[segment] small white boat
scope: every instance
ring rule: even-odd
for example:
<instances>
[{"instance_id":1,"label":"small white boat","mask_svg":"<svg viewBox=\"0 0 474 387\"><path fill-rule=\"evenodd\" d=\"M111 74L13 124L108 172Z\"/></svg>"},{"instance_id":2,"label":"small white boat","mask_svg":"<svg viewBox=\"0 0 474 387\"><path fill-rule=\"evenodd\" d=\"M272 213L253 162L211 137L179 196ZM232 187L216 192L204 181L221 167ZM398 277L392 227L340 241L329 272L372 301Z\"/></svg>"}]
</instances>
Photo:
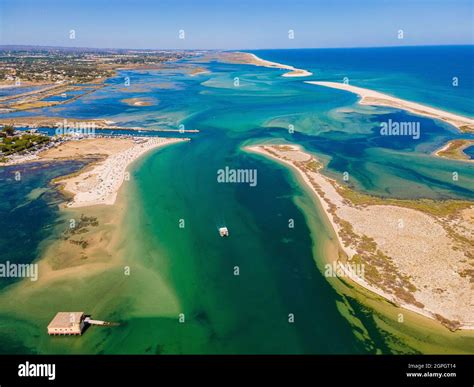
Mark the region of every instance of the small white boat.
<instances>
[{"instance_id":1,"label":"small white boat","mask_svg":"<svg viewBox=\"0 0 474 387\"><path fill-rule=\"evenodd\" d=\"M227 228L228 227L222 227L220 228L219 229L219 233L221 237L227 237L229 236L229 232Z\"/></svg>"}]
</instances>

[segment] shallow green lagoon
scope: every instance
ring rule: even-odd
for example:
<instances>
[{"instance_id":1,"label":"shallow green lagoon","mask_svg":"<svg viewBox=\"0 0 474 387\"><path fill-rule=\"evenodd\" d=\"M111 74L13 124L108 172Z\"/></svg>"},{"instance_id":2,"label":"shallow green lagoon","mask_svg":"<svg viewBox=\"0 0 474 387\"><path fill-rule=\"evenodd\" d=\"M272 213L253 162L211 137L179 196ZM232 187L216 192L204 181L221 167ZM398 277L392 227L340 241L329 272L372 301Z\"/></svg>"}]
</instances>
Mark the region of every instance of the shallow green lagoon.
<instances>
[{"instance_id":1,"label":"shallow green lagoon","mask_svg":"<svg viewBox=\"0 0 474 387\"><path fill-rule=\"evenodd\" d=\"M349 172L352 184L359 189L375 194L398 197L473 198L474 172L471 165L432 158L429 154L444 141L461 136L452 128L420 117L423 129L420 141L409 138L383 138L378 134L379 122L387 119L410 120L414 117L400 111L355 106L355 96L303 83L300 79L281 78L278 70L247 66L212 63L206 65L213 72L193 77L185 74L153 71L124 73L110 81L110 87L67 105L70 116L112 119L124 125L177 128L179 124L201 131L190 142L172 146L151 153L133 165L131 181L121 191L127 211L123 224L117 225L122 238L118 254L132 273L124 277L122 264L99 274L85 275L34 293L35 297L14 305L6 302L0 314L0 324L3 328L3 352L84 353L370 353L451 351L460 352L474 348L472 337L461 333L452 334L434 323L417 328L418 320L412 315L403 326L393 322L399 311L383 302L365 302L370 296L325 278L321 273L327 254L334 253L334 238L316 204L291 173L283 167L242 150L246 144L270 141L298 143L325 161L328 174L340 180L343 172ZM57 310L83 309L97 318L120 322L121 326L110 328L91 327L82 338L48 338L44 327ZM217 170L227 167L257 170L257 185L217 183ZM161 101L156 107L132 107L122 104L122 98L149 96ZM119 85L127 74L133 84L149 85L149 89L138 93L125 90ZM220 238L216 229L224 224L230 229L231 238ZM19 297L21 284L9 289L12 298ZM53 108L42 111L44 115L65 114ZM455 183L452 178L453 169L462 177ZM41 188L46 183L41 179L34 187ZM38 240L25 245L36 249ZM294 125L295 133L288 132L288 125ZM290 218L294 221L294 228L288 228ZM233 86L237 76L240 86ZM180 313L185 322L179 323Z\"/></svg>"}]
</instances>

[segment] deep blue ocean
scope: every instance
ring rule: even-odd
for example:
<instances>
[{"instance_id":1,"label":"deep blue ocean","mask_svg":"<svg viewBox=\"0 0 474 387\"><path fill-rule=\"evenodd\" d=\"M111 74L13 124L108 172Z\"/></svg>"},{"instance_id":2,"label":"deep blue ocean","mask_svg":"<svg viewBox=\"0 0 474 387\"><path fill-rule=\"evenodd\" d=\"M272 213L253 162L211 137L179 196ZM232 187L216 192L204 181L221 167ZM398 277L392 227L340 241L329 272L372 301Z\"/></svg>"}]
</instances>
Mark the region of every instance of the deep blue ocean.
<instances>
[{"instance_id":1,"label":"deep blue ocean","mask_svg":"<svg viewBox=\"0 0 474 387\"><path fill-rule=\"evenodd\" d=\"M413 47L326 49L272 50L248 51L268 60L288 64L313 72L313 76L307 79L312 80L342 82L344 77L348 77L350 84L375 90L393 95L397 97L423 103L457 113L474 117L474 46L417 46Z\"/></svg>"}]
</instances>

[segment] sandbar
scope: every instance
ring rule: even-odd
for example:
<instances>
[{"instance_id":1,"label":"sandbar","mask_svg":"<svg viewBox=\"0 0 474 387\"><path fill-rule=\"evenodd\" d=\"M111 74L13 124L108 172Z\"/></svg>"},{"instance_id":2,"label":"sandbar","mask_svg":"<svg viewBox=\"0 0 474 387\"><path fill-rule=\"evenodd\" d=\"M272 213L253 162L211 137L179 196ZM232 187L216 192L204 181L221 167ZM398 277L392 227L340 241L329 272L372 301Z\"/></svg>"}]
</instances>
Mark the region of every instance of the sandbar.
<instances>
[{"instance_id":1,"label":"sandbar","mask_svg":"<svg viewBox=\"0 0 474 387\"><path fill-rule=\"evenodd\" d=\"M264 67L281 69L286 70L290 70L282 75L284 77L305 77L313 75L308 71L303 69L299 69L292 66L266 60L260 58L254 54L250 53L240 52L228 52L224 53L220 53L219 58L231 63L247 64Z\"/></svg>"},{"instance_id":2,"label":"sandbar","mask_svg":"<svg viewBox=\"0 0 474 387\"><path fill-rule=\"evenodd\" d=\"M451 330L462 329L474 329L473 287L474 273L470 262L474 256L474 203L457 201L437 202L377 198L357 193L322 174L323 164L312 155L294 145L246 146L247 151L257 153L282 163L296 171L318 200L338 238L342 250L337 259L347 278L401 307L438 321ZM365 266L361 277L350 268L355 264Z\"/></svg>"},{"instance_id":3,"label":"sandbar","mask_svg":"<svg viewBox=\"0 0 474 387\"><path fill-rule=\"evenodd\" d=\"M439 157L462 161L467 162L474 162L472 158L463 151L474 145L474 140L462 139L458 139L450 141L442 147L434 152L434 155Z\"/></svg>"},{"instance_id":4,"label":"sandbar","mask_svg":"<svg viewBox=\"0 0 474 387\"><path fill-rule=\"evenodd\" d=\"M89 139L67 142L63 149L55 149L45 152L43 159L55 159L62 158L106 155L103 159L81 173L56 180L72 198L66 206L72 208L83 207L95 205L113 205L116 200L117 194L124 180L128 180L129 176L126 170L131 163L146 153L157 148L189 140L185 138L155 138L118 139Z\"/></svg>"},{"instance_id":5,"label":"sandbar","mask_svg":"<svg viewBox=\"0 0 474 387\"><path fill-rule=\"evenodd\" d=\"M349 84L333 82L309 81L304 81L307 83L346 91L354 93L360 96L359 104L363 105L382 106L386 106L404 110L411 112L415 114L441 120L454 126L461 131L474 133L474 119L466 117L428 106L395 97L369 89L354 86Z\"/></svg>"}]
</instances>

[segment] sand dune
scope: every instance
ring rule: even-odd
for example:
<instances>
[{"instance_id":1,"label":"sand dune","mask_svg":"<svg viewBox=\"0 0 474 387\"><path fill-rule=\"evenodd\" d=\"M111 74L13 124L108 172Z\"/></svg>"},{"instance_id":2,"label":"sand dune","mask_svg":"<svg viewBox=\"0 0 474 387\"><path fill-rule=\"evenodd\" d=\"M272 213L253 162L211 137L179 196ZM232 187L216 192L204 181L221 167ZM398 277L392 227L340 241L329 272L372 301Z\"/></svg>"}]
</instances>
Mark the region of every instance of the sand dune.
<instances>
[{"instance_id":1,"label":"sand dune","mask_svg":"<svg viewBox=\"0 0 474 387\"><path fill-rule=\"evenodd\" d=\"M474 207L468 204L451 213L441 216L435 216L416 209L417 201L405 201L409 208L387 201L387 205L380 205L374 199L374 204L355 204L343 193L345 189L321 173L322 164L311 155L305 152L298 147L285 145L286 146L252 146L245 149L277 160L295 169L318 199L337 235L345 257L338 257L346 276L364 287L405 308L441 322L451 329L474 329L474 291L472 286L473 272L469 262L474 253L472 243L474 236ZM359 276L347 268L354 264L364 265L364 276Z\"/></svg>"}]
</instances>

